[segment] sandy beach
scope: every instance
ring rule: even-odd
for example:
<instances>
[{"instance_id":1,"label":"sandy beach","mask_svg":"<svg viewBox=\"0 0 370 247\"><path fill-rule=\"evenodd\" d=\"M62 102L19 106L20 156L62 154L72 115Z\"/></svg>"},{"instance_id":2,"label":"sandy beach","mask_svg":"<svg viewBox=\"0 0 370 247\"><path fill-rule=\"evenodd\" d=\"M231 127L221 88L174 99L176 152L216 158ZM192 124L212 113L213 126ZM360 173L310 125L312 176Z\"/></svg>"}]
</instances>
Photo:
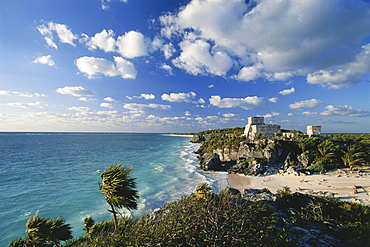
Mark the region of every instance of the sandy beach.
<instances>
[{"instance_id":1,"label":"sandy beach","mask_svg":"<svg viewBox=\"0 0 370 247\"><path fill-rule=\"evenodd\" d=\"M243 192L244 189L251 188L257 189L268 188L273 193L284 186L288 186L292 192L308 193L322 195L333 193L334 197L343 200L359 203L370 206L370 166L356 171L351 171L348 169L339 169L323 174L317 174L301 176L285 175L276 174L272 175L253 177L255 176L247 176L239 174L229 174L228 179L229 186L237 189ZM357 188L355 192L354 185Z\"/></svg>"}]
</instances>

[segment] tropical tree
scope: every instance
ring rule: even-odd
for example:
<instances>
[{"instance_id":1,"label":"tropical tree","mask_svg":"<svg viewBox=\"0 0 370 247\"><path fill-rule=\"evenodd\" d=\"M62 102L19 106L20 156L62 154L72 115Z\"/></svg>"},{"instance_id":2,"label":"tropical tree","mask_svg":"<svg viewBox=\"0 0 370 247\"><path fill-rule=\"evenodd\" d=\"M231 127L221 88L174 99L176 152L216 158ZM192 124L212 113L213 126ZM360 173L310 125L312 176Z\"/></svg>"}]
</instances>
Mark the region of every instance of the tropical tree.
<instances>
[{"instance_id":1,"label":"tropical tree","mask_svg":"<svg viewBox=\"0 0 370 247\"><path fill-rule=\"evenodd\" d=\"M336 163L338 164L339 155L338 155L340 152L340 146L336 144L330 140L325 140L321 142L317 147L318 152L316 161L320 161L324 162L324 164L328 165L331 163ZM333 166L335 165L330 165Z\"/></svg>"},{"instance_id":2,"label":"tropical tree","mask_svg":"<svg viewBox=\"0 0 370 247\"><path fill-rule=\"evenodd\" d=\"M361 166L364 162L365 164L367 157L368 159L369 154L364 146L361 145L356 143L352 143L347 149L346 151L343 151L343 155L341 156L342 162L343 160L344 165L349 166L351 171L355 166Z\"/></svg>"},{"instance_id":3,"label":"tropical tree","mask_svg":"<svg viewBox=\"0 0 370 247\"><path fill-rule=\"evenodd\" d=\"M309 151L315 151L315 148L316 150L318 144L320 143L320 139L316 137L309 137L307 138L306 138L297 142L298 148L299 146L302 150L302 152Z\"/></svg>"},{"instance_id":4,"label":"tropical tree","mask_svg":"<svg viewBox=\"0 0 370 247\"><path fill-rule=\"evenodd\" d=\"M198 198L202 198L207 194L213 189L208 183L202 183L198 185L196 189L196 195Z\"/></svg>"},{"instance_id":5,"label":"tropical tree","mask_svg":"<svg viewBox=\"0 0 370 247\"><path fill-rule=\"evenodd\" d=\"M15 247L31 246L35 247L44 246L59 246L60 241L66 241L73 238L70 225L65 223L64 218L60 217L54 219L50 219L38 216L38 212L36 212L34 216L28 219L26 225L26 230L27 238L22 238L15 240L10 243L10 246Z\"/></svg>"},{"instance_id":6,"label":"tropical tree","mask_svg":"<svg viewBox=\"0 0 370 247\"><path fill-rule=\"evenodd\" d=\"M133 168L127 168L121 164L112 165L104 171L101 175L102 183L99 188L101 192L105 195L107 203L108 203L111 209L107 211L112 212L114 222L115 232L117 231L118 224L117 220L117 216L118 210L124 208L128 210L137 209L138 192L136 189L136 185L135 178L131 178L130 174Z\"/></svg>"}]
</instances>

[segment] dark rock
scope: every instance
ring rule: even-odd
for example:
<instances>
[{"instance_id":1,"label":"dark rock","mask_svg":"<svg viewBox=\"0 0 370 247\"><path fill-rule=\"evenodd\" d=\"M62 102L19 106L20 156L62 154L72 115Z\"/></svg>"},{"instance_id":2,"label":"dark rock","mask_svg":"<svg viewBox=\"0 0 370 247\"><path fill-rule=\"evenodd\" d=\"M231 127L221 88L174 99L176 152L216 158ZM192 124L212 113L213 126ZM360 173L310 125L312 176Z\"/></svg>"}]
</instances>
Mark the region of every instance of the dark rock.
<instances>
[{"instance_id":1,"label":"dark rock","mask_svg":"<svg viewBox=\"0 0 370 247\"><path fill-rule=\"evenodd\" d=\"M243 195L244 198L250 201L256 202L257 201L270 201L274 202L279 199L270 192L268 192L258 189L245 189Z\"/></svg>"},{"instance_id":2,"label":"dark rock","mask_svg":"<svg viewBox=\"0 0 370 247\"><path fill-rule=\"evenodd\" d=\"M193 135L192 140L191 138L190 142L195 143L201 143L207 140L206 139L203 135L199 135L195 134L197 135Z\"/></svg>"},{"instance_id":3,"label":"dark rock","mask_svg":"<svg viewBox=\"0 0 370 247\"><path fill-rule=\"evenodd\" d=\"M311 165L313 160L314 160L314 157L311 156L306 153L303 153L298 156L297 157L298 161L302 164L303 168L306 168Z\"/></svg>"},{"instance_id":4,"label":"dark rock","mask_svg":"<svg viewBox=\"0 0 370 247\"><path fill-rule=\"evenodd\" d=\"M223 170L222 162L221 161L218 154L212 153L214 154L207 154L202 156L200 163L200 167L202 170L209 171L218 171Z\"/></svg>"},{"instance_id":5,"label":"dark rock","mask_svg":"<svg viewBox=\"0 0 370 247\"><path fill-rule=\"evenodd\" d=\"M241 194L241 192L237 189L230 187L225 188L224 191L223 189L221 193L225 193L231 195L240 196Z\"/></svg>"}]
</instances>

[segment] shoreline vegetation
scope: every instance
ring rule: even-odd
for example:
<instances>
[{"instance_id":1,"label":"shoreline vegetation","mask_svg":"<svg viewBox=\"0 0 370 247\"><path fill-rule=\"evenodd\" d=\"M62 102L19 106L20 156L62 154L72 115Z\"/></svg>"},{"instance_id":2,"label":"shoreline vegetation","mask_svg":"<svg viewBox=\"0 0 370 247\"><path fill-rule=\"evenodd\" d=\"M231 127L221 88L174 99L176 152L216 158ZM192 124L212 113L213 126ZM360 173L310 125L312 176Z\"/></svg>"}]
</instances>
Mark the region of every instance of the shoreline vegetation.
<instances>
[{"instance_id":1,"label":"shoreline vegetation","mask_svg":"<svg viewBox=\"0 0 370 247\"><path fill-rule=\"evenodd\" d=\"M123 203L125 195L131 195L130 199L133 206L127 209L135 209L136 197L135 183L125 184L124 180L133 181L129 176L131 168L122 168L126 175L125 179L119 180L122 175L112 176L112 182L109 188L112 194L105 192L108 205L116 202L107 195L115 196L116 191L121 191L117 198L117 205L109 210L113 215L113 221L95 222L92 217L86 217L84 224L85 235L73 240L69 226L61 217L57 220L44 218L35 214L26 225L27 236L11 242L9 246L152 246L345 246L367 246L370 238L370 173L369 160L370 134L331 134L324 137L307 137L297 131L288 139L279 133L273 138L259 138L251 142L243 136L243 128L232 129L212 130L191 134L165 134L168 135L192 137L191 142L199 143L201 148L197 151L200 168L206 171L227 171L229 187L217 193L213 193L209 184L199 184L194 193L183 197L139 218L119 216L118 208L126 207ZM54 224L61 223L50 231L42 232L46 228L40 228L39 222ZM65 232L61 236L58 231L59 227ZM101 174L107 173L112 166ZM33 222L32 228L29 222Z\"/></svg>"}]
</instances>

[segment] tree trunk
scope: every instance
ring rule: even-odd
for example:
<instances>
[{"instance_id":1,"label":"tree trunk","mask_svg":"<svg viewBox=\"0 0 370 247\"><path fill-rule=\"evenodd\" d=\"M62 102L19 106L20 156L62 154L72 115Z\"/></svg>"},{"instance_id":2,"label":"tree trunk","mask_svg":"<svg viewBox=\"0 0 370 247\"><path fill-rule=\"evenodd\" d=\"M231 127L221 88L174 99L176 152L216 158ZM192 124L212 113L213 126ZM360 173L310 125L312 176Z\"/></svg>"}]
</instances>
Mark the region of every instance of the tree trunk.
<instances>
[{"instance_id":1,"label":"tree trunk","mask_svg":"<svg viewBox=\"0 0 370 247\"><path fill-rule=\"evenodd\" d=\"M114 226L114 233L118 232L117 231L118 225L117 219L117 215L116 215L117 213L114 208L112 204L110 205L111 207L111 212L113 216Z\"/></svg>"}]
</instances>

